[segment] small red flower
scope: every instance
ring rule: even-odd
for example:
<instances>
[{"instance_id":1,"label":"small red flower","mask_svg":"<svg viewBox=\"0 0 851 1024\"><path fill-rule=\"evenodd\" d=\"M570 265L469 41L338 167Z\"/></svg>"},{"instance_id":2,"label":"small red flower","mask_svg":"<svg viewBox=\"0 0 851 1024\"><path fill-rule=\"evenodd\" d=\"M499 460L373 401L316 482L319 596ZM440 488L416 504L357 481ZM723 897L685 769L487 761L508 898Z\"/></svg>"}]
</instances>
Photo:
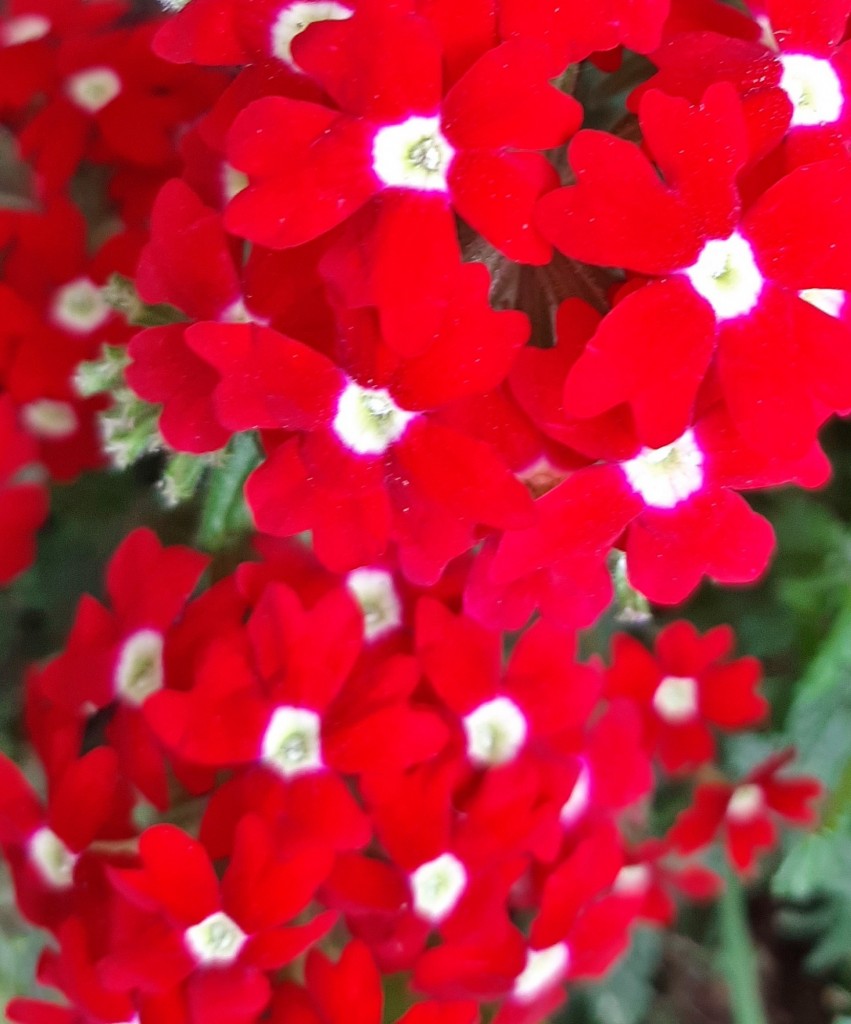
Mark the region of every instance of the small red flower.
<instances>
[{"instance_id":1,"label":"small red flower","mask_svg":"<svg viewBox=\"0 0 851 1024\"><path fill-rule=\"evenodd\" d=\"M759 765L737 784L710 782L696 787L693 806L680 815L668 835L671 846L687 854L706 846L718 835L722 835L730 860L738 872L744 875L750 874L755 866L759 852L769 849L777 842L776 817L798 826L810 826L816 821L816 814L812 804L822 792L821 784L813 778L787 778L778 775L779 771L793 759L794 752L788 751L774 756Z\"/></svg>"},{"instance_id":2,"label":"small red flower","mask_svg":"<svg viewBox=\"0 0 851 1024\"><path fill-rule=\"evenodd\" d=\"M284 926L305 909L330 866L330 857L318 849L289 860L278 857L268 830L260 819L246 816L238 829L235 849L220 883L205 849L178 828L168 825L154 826L143 833L139 841L139 869L111 869L110 880L126 902L117 906L113 944L101 964L104 979L118 991L166 992L185 981L191 1021L231 1022L237 1019L253 1021L272 993L265 973L280 969L322 936L333 922L333 914L321 914L300 925ZM232 995L224 1006L219 1003L220 993L231 987ZM243 1007L237 1018L231 1016L236 1005Z\"/></svg>"},{"instance_id":3,"label":"small red flower","mask_svg":"<svg viewBox=\"0 0 851 1024\"><path fill-rule=\"evenodd\" d=\"M615 635L612 644L612 664L606 675L606 691L611 696L631 699L639 705L644 720L645 740L649 750L656 753L667 772L679 772L711 761L715 754L715 743L710 724L725 730L741 729L761 721L767 710L766 701L754 691L761 678L761 666L755 658L730 659L734 637L731 627L720 626L701 637L690 623L682 621L667 626L656 638L654 655L647 651L636 639L624 634Z\"/></svg>"},{"instance_id":4,"label":"small red flower","mask_svg":"<svg viewBox=\"0 0 851 1024\"><path fill-rule=\"evenodd\" d=\"M188 547L163 547L151 530L139 529L130 534L112 557L107 576L110 609L88 595L83 596L65 651L44 668L38 684L49 699L85 719L105 707L112 710L106 730L107 739L119 753L125 773L154 804L162 808L169 804L164 756L141 711L147 701L166 685L166 646L171 631L209 559Z\"/></svg>"},{"instance_id":5,"label":"small red flower","mask_svg":"<svg viewBox=\"0 0 851 1024\"><path fill-rule=\"evenodd\" d=\"M19 769L5 757L0 758L2 793L0 797L0 843L14 878L18 906L24 916L41 927L56 928L86 902L87 885L78 883L90 847L95 840L120 840L132 836L134 831L129 817L132 804L131 795L119 776L117 756L110 749L98 749L68 764L60 780L51 786L45 807Z\"/></svg>"}]
</instances>

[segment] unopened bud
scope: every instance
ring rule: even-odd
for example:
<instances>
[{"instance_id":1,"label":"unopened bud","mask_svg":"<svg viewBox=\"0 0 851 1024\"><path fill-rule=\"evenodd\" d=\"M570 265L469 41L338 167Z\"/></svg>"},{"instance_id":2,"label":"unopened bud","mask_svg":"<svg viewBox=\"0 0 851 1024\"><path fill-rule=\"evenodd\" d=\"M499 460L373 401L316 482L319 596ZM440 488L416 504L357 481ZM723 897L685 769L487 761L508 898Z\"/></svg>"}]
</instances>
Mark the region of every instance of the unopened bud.
<instances>
[{"instance_id":1,"label":"unopened bud","mask_svg":"<svg viewBox=\"0 0 851 1024\"><path fill-rule=\"evenodd\" d=\"M125 369L129 361L125 347L104 345L98 358L93 360L81 362L76 369L73 383L77 394L84 398L89 398L95 395L112 392L123 386Z\"/></svg>"},{"instance_id":2,"label":"unopened bud","mask_svg":"<svg viewBox=\"0 0 851 1024\"><path fill-rule=\"evenodd\" d=\"M193 498L207 469L213 462L209 456L198 456L185 453L176 453L169 460L158 485L163 502L168 507L174 507Z\"/></svg>"},{"instance_id":3,"label":"unopened bud","mask_svg":"<svg viewBox=\"0 0 851 1024\"><path fill-rule=\"evenodd\" d=\"M144 402L125 387L113 393L114 404L102 413L99 418L104 450L116 468L125 469L145 455L163 448L163 442L158 430L159 407Z\"/></svg>"}]
</instances>

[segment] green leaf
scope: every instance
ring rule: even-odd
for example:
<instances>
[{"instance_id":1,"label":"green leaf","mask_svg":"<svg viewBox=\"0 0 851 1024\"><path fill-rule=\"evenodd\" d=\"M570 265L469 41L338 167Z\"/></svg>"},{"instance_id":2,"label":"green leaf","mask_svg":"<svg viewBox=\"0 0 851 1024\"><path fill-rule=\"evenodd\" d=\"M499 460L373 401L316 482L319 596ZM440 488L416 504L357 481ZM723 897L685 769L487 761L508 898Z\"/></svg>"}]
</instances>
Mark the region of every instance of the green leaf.
<instances>
[{"instance_id":1,"label":"green leaf","mask_svg":"<svg viewBox=\"0 0 851 1024\"><path fill-rule=\"evenodd\" d=\"M780 933L796 941L809 943L812 947L805 962L807 969L817 973L828 971L841 965L847 965L851 956L851 898L833 898L805 907L789 906L776 915L776 923Z\"/></svg>"},{"instance_id":2,"label":"green leaf","mask_svg":"<svg viewBox=\"0 0 851 1024\"><path fill-rule=\"evenodd\" d=\"M793 844L771 881L771 891L775 897L786 900L801 902L811 899L816 894L847 886L851 897L851 836L841 832L818 832L803 835Z\"/></svg>"}]
</instances>

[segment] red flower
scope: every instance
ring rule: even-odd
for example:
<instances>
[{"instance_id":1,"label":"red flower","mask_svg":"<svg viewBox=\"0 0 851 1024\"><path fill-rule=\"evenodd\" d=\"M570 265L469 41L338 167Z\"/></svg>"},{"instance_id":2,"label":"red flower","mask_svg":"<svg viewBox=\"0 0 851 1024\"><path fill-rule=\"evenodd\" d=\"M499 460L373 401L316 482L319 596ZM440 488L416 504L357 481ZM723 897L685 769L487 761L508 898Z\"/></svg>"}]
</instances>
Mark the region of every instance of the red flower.
<instances>
[{"instance_id":1,"label":"red flower","mask_svg":"<svg viewBox=\"0 0 851 1024\"><path fill-rule=\"evenodd\" d=\"M529 798L529 787L517 786L511 779L489 791L485 786L469 797L456 790L456 770L450 762L432 762L402 776L368 778L363 785L376 830L378 856L352 853L340 856L328 884L328 902L344 911L351 932L367 942L384 970L414 969L416 976L433 978L433 962L426 943L433 932L441 936L439 959L449 956L449 949L489 943L508 926L509 891L521 876L529 858L523 851L534 843L532 835L541 813ZM477 984L468 977L465 984Z\"/></svg>"},{"instance_id":2,"label":"red flower","mask_svg":"<svg viewBox=\"0 0 851 1024\"><path fill-rule=\"evenodd\" d=\"M4 254L4 278L12 288L0 290L2 325L0 332L0 379L19 407L21 424L38 441L40 457L53 478L64 481L75 477L84 469L99 467L103 462L100 439L96 430L95 415L104 405L104 398L82 401L74 388L74 374L81 360L95 358L104 342L115 343L125 340L129 330L110 309L100 289L113 272L131 273L139 243L127 233L112 236L92 257L87 251L87 227L79 211L64 199L50 201L43 211L5 211L1 216L10 232L10 243Z\"/></svg>"},{"instance_id":3,"label":"red flower","mask_svg":"<svg viewBox=\"0 0 851 1024\"><path fill-rule=\"evenodd\" d=\"M541 1019L556 1009L564 1000L564 984L567 980L596 978L605 973L629 943L629 927L639 910L639 899L624 899L610 892L623 862L620 840L615 829L609 826L596 829L580 842L572 853L554 870L545 883L539 911L532 923L525 965L503 1007L495 1019L500 1024L523 1024Z\"/></svg>"},{"instance_id":4,"label":"red flower","mask_svg":"<svg viewBox=\"0 0 851 1024\"><path fill-rule=\"evenodd\" d=\"M751 510L736 490L770 485L784 479L811 485L823 481L825 465L818 450L799 462L761 456L744 446L721 408L701 418L675 442L657 449L641 448L625 461L581 469L537 501L538 524L526 530L505 532L490 567L490 577L499 586L527 579L543 611L564 621L577 606L576 591L585 599L578 606L590 618L600 613L611 598L611 584L605 571L605 559L615 542L624 547L629 582L653 602L673 605L685 599L705 575L726 583L750 582L764 570L773 546L773 532L767 522ZM569 601L560 605L563 592Z\"/></svg>"},{"instance_id":5,"label":"red flower","mask_svg":"<svg viewBox=\"0 0 851 1024\"><path fill-rule=\"evenodd\" d=\"M754 657L729 660L734 638L731 627L717 627L701 637L690 623L682 621L667 626L655 640L655 658L636 640L625 634L615 635L612 645L612 664L606 676L606 687L608 695L631 699L640 706L644 720L645 740L650 751L657 753L664 768L670 772L678 772L711 761L715 754L715 741L709 726L714 725L725 730L741 729L760 721L768 709L765 700L754 692L762 674L760 664Z\"/></svg>"},{"instance_id":6,"label":"red flower","mask_svg":"<svg viewBox=\"0 0 851 1024\"><path fill-rule=\"evenodd\" d=\"M61 780L51 786L48 801L45 807L19 769L5 757L1 758L2 792L0 799L0 843L14 878L18 907L29 920L43 927L56 928L87 901L87 884L78 883L88 850L95 840L125 839L134 833L129 818L133 798L120 779L116 757L113 751L101 748L67 764Z\"/></svg>"},{"instance_id":7,"label":"red flower","mask_svg":"<svg viewBox=\"0 0 851 1024\"><path fill-rule=\"evenodd\" d=\"M755 768L737 784L710 782L697 786L693 806L681 813L668 835L671 846L684 853L690 853L708 845L720 832L733 865L740 874L749 874L755 866L759 852L769 849L777 842L776 816L798 826L812 825L817 818L811 803L822 793L822 787L814 778L781 778L777 773L795 756L791 750L770 758Z\"/></svg>"},{"instance_id":8,"label":"red flower","mask_svg":"<svg viewBox=\"0 0 851 1024\"><path fill-rule=\"evenodd\" d=\"M4 116L22 114L38 98L55 86L57 48L64 37L89 34L114 22L126 11L126 5L120 0L99 0L95 5L82 0L12 0L5 5L0 27L0 109Z\"/></svg>"},{"instance_id":9,"label":"red flower","mask_svg":"<svg viewBox=\"0 0 851 1024\"><path fill-rule=\"evenodd\" d=\"M47 947L41 954L37 968L37 979L41 985L47 985L60 991L74 1006L66 1008L29 999L13 999L6 1005L7 1018L20 1024L112 1024L116 1021L132 1021L139 1001L123 993L117 993L106 988L98 977L94 952L81 919L71 917L57 929L58 949Z\"/></svg>"},{"instance_id":10,"label":"red flower","mask_svg":"<svg viewBox=\"0 0 851 1024\"><path fill-rule=\"evenodd\" d=\"M302 821L308 838L314 829L330 845L346 848L363 844L363 816L344 781L345 777L373 771L394 774L433 755L445 742L445 729L435 715L409 701L418 678L411 660L399 656L373 666L368 677L350 676L364 639L361 613L349 595L335 588L306 612L292 591L280 584L269 585L249 619L245 634L237 633L209 646L190 692L163 691L149 699L144 712L165 745L190 764L216 768L245 766L246 772L218 791L206 828L214 833L213 846L227 844L235 807L252 808L271 822L282 821L291 841L301 830L287 818Z\"/></svg>"},{"instance_id":11,"label":"red flower","mask_svg":"<svg viewBox=\"0 0 851 1024\"><path fill-rule=\"evenodd\" d=\"M581 111L575 101L550 87L540 65L541 48L530 42L513 41L488 52L444 95L439 37L425 20L385 13L377 17L363 10L347 20L316 23L292 42L294 61L327 92L334 106L276 97L259 100L238 117L231 134L230 162L248 174L252 184L231 201L225 222L237 234L279 249L300 244L331 230L385 190L402 190L417 206L418 236L431 237L430 222L447 217L450 203L468 223L514 260L547 263L550 248L531 223L535 198L558 183L554 171L537 151L561 144L578 126Z\"/></svg>"},{"instance_id":12,"label":"red flower","mask_svg":"<svg viewBox=\"0 0 851 1024\"><path fill-rule=\"evenodd\" d=\"M169 804L163 755L141 711L151 696L167 685L165 655L168 636L207 563L206 557L186 547L163 548L151 530L139 529L130 534L112 558L107 575L107 589L112 609L108 609L88 594L82 598L66 650L43 670L39 683L47 697L80 716L88 717L102 708L113 708L105 734L120 755L123 769L144 794L160 808Z\"/></svg>"},{"instance_id":13,"label":"red flower","mask_svg":"<svg viewBox=\"0 0 851 1024\"><path fill-rule=\"evenodd\" d=\"M168 825L154 826L143 833L139 841L140 868L131 870L111 869L109 878L127 903L116 908L114 941L100 968L111 988L123 991L165 992L188 979L187 996L191 1021L231 1022L235 1019L253 1021L272 993L265 973L280 969L324 934L333 921L333 915L322 913L303 925L283 927L306 908L331 863L320 849L286 861L278 856L266 827L261 820L247 816L238 829L236 847L220 883L205 849L178 828ZM232 997L220 1005L221 992L230 989ZM243 1007L236 1017L234 1007Z\"/></svg>"},{"instance_id":14,"label":"red flower","mask_svg":"<svg viewBox=\"0 0 851 1024\"><path fill-rule=\"evenodd\" d=\"M175 179L163 186L153 207L150 240L141 254L135 282L145 302L171 304L193 321L235 325L272 323L280 330L297 332L311 342L326 346L332 330L324 292L311 253L302 248L297 254L255 249L243 267L240 245L223 230L221 215L203 204L185 182ZM143 399L165 405L159 424L165 440L179 451L202 452L222 448L231 434L217 419L213 397L219 378L215 371L188 346L184 336L189 324L177 323L145 330L133 338L128 349L133 361L126 371L127 382Z\"/></svg>"},{"instance_id":15,"label":"red flower","mask_svg":"<svg viewBox=\"0 0 851 1024\"><path fill-rule=\"evenodd\" d=\"M663 927L670 925L676 916L675 894L697 901L707 901L717 896L723 885L721 878L709 869L699 864L682 861L673 854L668 841L651 839L640 844L626 855L626 862L616 876L613 886L613 894L629 901L633 907L636 899L640 901L638 915L642 922Z\"/></svg>"},{"instance_id":16,"label":"red flower","mask_svg":"<svg viewBox=\"0 0 851 1024\"><path fill-rule=\"evenodd\" d=\"M541 621L532 626L520 638L503 673L501 669L501 635L487 631L469 619L453 616L438 602L425 598L419 602L417 617L418 655L426 675L442 701L457 717L467 761L475 769L499 768L524 755L534 757L536 750L546 759L568 738L568 750L584 727L600 695L600 676L591 667L575 664L575 636Z\"/></svg>"},{"instance_id":17,"label":"red flower","mask_svg":"<svg viewBox=\"0 0 851 1024\"><path fill-rule=\"evenodd\" d=\"M346 345L347 374L321 353L265 327L198 324L186 331L187 342L223 375L214 396L219 421L232 430L263 428L282 432L268 437L269 458L249 479L245 493L259 529L281 537L312 529L317 557L333 571L344 572L379 557L392 539L398 545L403 571L416 582L433 583L448 562L473 546L477 524L499 527L527 523L532 511L528 495L489 445L452 427L451 414L454 402L497 386L528 330L525 319L514 312L495 312L486 304L487 274L479 264L458 265L452 276L451 300L441 318L440 331L423 355L403 360L379 342L371 316L355 318Z\"/></svg>"}]
</instances>

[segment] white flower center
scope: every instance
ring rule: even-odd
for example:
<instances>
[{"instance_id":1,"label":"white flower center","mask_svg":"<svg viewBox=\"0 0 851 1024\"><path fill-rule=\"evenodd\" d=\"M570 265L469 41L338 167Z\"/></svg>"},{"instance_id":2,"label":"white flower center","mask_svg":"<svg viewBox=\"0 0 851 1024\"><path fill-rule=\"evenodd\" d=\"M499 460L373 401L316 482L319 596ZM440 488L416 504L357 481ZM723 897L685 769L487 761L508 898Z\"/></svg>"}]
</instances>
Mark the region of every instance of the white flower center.
<instances>
[{"instance_id":1,"label":"white flower center","mask_svg":"<svg viewBox=\"0 0 851 1024\"><path fill-rule=\"evenodd\" d=\"M429 191L447 191L447 173L455 151L442 134L438 117L411 116L403 122L381 128L373 140L373 169L378 178L387 186Z\"/></svg>"},{"instance_id":2,"label":"white flower center","mask_svg":"<svg viewBox=\"0 0 851 1024\"><path fill-rule=\"evenodd\" d=\"M73 434L78 426L78 418L73 406L67 402L44 398L29 403L22 408L22 416L25 427L34 435L49 440L60 440Z\"/></svg>"},{"instance_id":3,"label":"white flower center","mask_svg":"<svg viewBox=\"0 0 851 1024\"><path fill-rule=\"evenodd\" d=\"M70 76L65 84L66 93L74 104L85 111L93 114L99 112L117 97L122 89L121 79L113 69L104 66L90 68Z\"/></svg>"},{"instance_id":4,"label":"white flower center","mask_svg":"<svg viewBox=\"0 0 851 1024\"><path fill-rule=\"evenodd\" d=\"M591 775L587 764L583 762L570 795L560 810L560 820L563 825L572 825L583 815L589 804L591 785Z\"/></svg>"},{"instance_id":5,"label":"white flower center","mask_svg":"<svg viewBox=\"0 0 851 1024\"><path fill-rule=\"evenodd\" d=\"M159 0L160 4L165 10L172 11L179 11L186 7L191 0Z\"/></svg>"},{"instance_id":6,"label":"white flower center","mask_svg":"<svg viewBox=\"0 0 851 1024\"><path fill-rule=\"evenodd\" d=\"M275 709L264 734L261 746L261 760L286 778L313 771L323 767L321 747L321 719L313 710L288 706L282 706Z\"/></svg>"},{"instance_id":7,"label":"white flower center","mask_svg":"<svg viewBox=\"0 0 851 1024\"><path fill-rule=\"evenodd\" d=\"M526 962L523 970L515 979L512 995L517 1002L524 1003L531 1002L560 982L564 977L568 969L570 961L570 952L566 943L562 942L541 950L531 949L527 951Z\"/></svg>"},{"instance_id":8,"label":"white flower center","mask_svg":"<svg viewBox=\"0 0 851 1024\"><path fill-rule=\"evenodd\" d=\"M695 291L711 305L718 320L732 319L748 313L757 305L763 287L763 278L757 266L750 244L737 232L724 239L713 239L706 242L695 263L683 271L689 279Z\"/></svg>"},{"instance_id":9,"label":"white flower center","mask_svg":"<svg viewBox=\"0 0 851 1024\"><path fill-rule=\"evenodd\" d=\"M79 278L64 285L54 293L51 312L53 320L64 329L77 334L88 334L102 326L112 313L104 297L101 289L88 278Z\"/></svg>"},{"instance_id":10,"label":"white flower center","mask_svg":"<svg viewBox=\"0 0 851 1024\"><path fill-rule=\"evenodd\" d=\"M0 35L5 45L12 46L19 45L42 38L51 31L51 22L46 17L36 14L25 14L9 19L0 28Z\"/></svg>"},{"instance_id":11,"label":"white flower center","mask_svg":"<svg viewBox=\"0 0 851 1024\"><path fill-rule=\"evenodd\" d=\"M292 43L295 37L313 23L332 20L346 20L352 16L353 11L339 2L297 2L291 3L281 9L271 28L272 51L275 56L295 70L300 70L292 55Z\"/></svg>"},{"instance_id":12,"label":"white flower center","mask_svg":"<svg viewBox=\"0 0 851 1024\"><path fill-rule=\"evenodd\" d=\"M635 896L640 895L646 891L650 882L651 875L650 870L646 864L633 864L622 867L615 879L613 887L614 891L621 894Z\"/></svg>"},{"instance_id":13,"label":"white flower center","mask_svg":"<svg viewBox=\"0 0 851 1024\"><path fill-rule=\"evenodd\" d=\"M698 688L696 679L689 677L667 676L661 681L653 696L652 701L654 709L660 717L670 724L682 724L694 718L698 710Z\"/></svg>"},{"instance_id":14,"label":"white flower center","mask_svg":"<svg viewBox=\"0 0 851 1024\"><path fill-rule=\"evenodd\" d=\"M358 454L381 454L402 436L408 424L417 414L397 407L386 389L368 389L350 381L340 394L337 410L333 423L334 430L346 446Z\"/></svg>"},{"instance_id":15,"label":"white flower center","mask_svg":"<svg viewBox=\"0 0 851 1024\"><path fill-rule=\"evenodd\" d=\"M367 641L371 641L391 632L402 624L402 606L394 586L393 576L385 570L373 568L360 568L349 573L344 584L360 606L364 617L364 636Z\"/></svg>"},{"instance_id":16,"label":"white flower center","mask_svg":"<svg viewBox=\"0 0 851 1024\"><path fill-rule=\"evenodd\" d=\"M847 293L839 289L832 289L812 288L799 291L800 298L825 313L835 318L839 318L846 302Z\"/></svg>"},{"instance_id":17,"label":"white flower center","mask_svg":"<svg viewBox=\"0 0 851 1024\"><path fill-rule=\"evenodd\" d=\"M204 965L223 965L232 963L238 956L248 937L236 923L224 912L219 911L214 913L198 924L187 928L184 934L186 944L198 963Z\"/></svg>"},{"instance_id":18,"label":"white flower center","mask_svg":"<svg viewBox=\"0 0 851 1024\"><path fill-rule=\"evenodd\" d=\"M778 56L783 69L779 85L789 98L793 106L790 127L823 125L836 122L841 115L845 103L841 82L834 68L828 60L805 54L786 53Z\"/></svg>"},{"instance_id":19,"label":"white flower center","mask_svg":"<svg viewBox=\"0 0 851 1024\"><path fill-rule=\"evenodd\" d=\"M649 506L660 508L672 508L699 490L703 483L703 454L696 442L693 432L689 429L676 442L658 449L643 448L637 456L621 465L630 485Z\"/></svg>"},{"instance_id":20,"label":"white flower center","mask_svg":"<svg viewBox=\"0 0 851 1024\"><path fill-rule=\"evenodd\" d=\"M763 791L759 785L752 783L747 783L735 788L726 810L727 817L738 822L746 822L758 815L764 809L765 801Z\"/></svg>"},{"instance_id":21,"label":"white flower center","mask_svg":"<svg viewBox=\"0 0 851 1024\"><path fill-rule=\"evenodd\" d=\"M78 858L50 828L45 826L34 832L29 841L28 850L30 860L46 883L55 889L66 889L72 887L74 869Z\"/></svg>"},{"instance_id":22,"label":"white flower center","mask_svg":"<svg viewBox=\"0 0 851 1024\"><path fill-rule=\"evenodd\" d=\"M444 853L433 860L420 866L411 874L410 879L415 912L421 917L433 923L438 923L447 917L456 906L467 884L467 873L463 864L452 853Z\"/></svg>"},{"instance_id":23,"label":"white flower center","mask_svg":"<svg viewBox=\"0 0 851 1024\"><path fill-rule=\"evenodd\" d=\"M497 766L513 760L525 742L527 731L527 722L520 708L509 698L501 696L480 705L462 719L467 741L467 753L472 762L481 766Z\"/></svg>"},{"instance_id":24,"label":"white flower center","mask_svg":"<svg viewBox=\"0 0 851 1024\"><path fill-rule=\"evenodd\" d=\"M129 637L125 642L120 653L115 675L116 694L130 704L140 706L154 693L162 689L164 681L163 650L163 637L161 633L150 629L142 629Z\"/></svg>"}]
</instances>

